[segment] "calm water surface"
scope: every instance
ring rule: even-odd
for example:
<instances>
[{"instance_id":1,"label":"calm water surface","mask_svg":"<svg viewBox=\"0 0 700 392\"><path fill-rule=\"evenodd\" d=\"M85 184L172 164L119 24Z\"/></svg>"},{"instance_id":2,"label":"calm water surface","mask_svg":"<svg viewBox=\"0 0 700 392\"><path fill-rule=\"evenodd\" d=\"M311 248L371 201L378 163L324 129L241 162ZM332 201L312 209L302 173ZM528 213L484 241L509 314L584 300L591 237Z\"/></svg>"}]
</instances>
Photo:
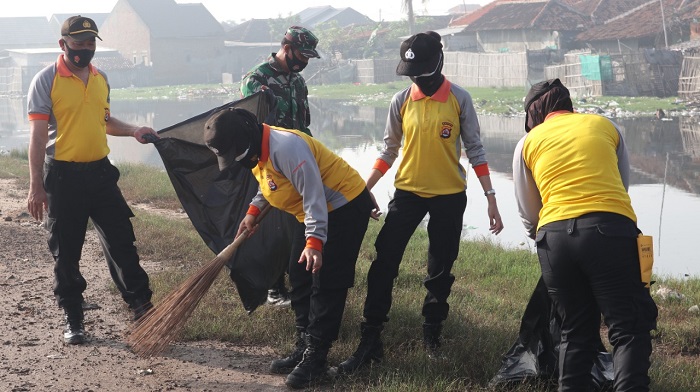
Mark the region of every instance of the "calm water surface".
<instances>
[{"instance_id":1,"label":"calm water surface","mask_svg":"<svg viewBox=\"0 0 700 392\"><path fill-rule=\"evenodd\" d=\"M654 237L655 273L677 277L689 276L700 277L700 257L693 242L700 216L700 127L696 118L674 118L671 122L652 119L616 119L623 128L632 166L631 186L629 191L638 219L638 225L643 232ZM511 176L512 168L512 153L515 145L523 134L523 117L480 116L482 139L486 148L499 207L505 226L504 230L498 237L489 233L485 197L473 172L469 168L467 209L464 216L463 237L467 239L486 238L505 247L534 250L534 243L526 237L517 213ZM369 172L381 147L387 109L348 105L338 101L312 99L312 133L357 169L364 178ZM147 101L125 101L112 103L112 111L115 117L134 123L148 124L159 130L225 103L222 99L202 99L195 101L157 102ZM0 151L26 147L28 142L28 123L26 119L26 99L0 98ZM162 161L153 145L141 145L128 138L110 138L111 159L116 162L137 162L162 167ZM393 192L393 178L396 165L375 187L373 192L384 212ZM464 157L461 163L468 168L468 163Z\"/></svg>"}]
</instances>

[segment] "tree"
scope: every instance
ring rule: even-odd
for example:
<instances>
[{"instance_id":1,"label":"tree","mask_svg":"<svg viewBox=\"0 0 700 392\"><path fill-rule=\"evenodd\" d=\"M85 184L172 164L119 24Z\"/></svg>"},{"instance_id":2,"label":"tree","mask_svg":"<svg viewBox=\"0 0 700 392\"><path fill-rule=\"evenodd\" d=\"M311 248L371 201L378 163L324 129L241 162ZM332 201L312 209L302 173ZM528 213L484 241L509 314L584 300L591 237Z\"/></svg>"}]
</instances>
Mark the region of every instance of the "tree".
<instances>
[{"instance_id":1,"label":"tree","mask_svg":"<svg viewBox=\"0 0 700 392\"><path fill-rule=\"evenodd\" d=\"M408 19L409 35L413 35L415 28L415 18L413 6L413 0L402 0L402 10L406 10ZM428 1L426 0L421 0L421 3L424 4Z\"/></svg>"}]
</instances>

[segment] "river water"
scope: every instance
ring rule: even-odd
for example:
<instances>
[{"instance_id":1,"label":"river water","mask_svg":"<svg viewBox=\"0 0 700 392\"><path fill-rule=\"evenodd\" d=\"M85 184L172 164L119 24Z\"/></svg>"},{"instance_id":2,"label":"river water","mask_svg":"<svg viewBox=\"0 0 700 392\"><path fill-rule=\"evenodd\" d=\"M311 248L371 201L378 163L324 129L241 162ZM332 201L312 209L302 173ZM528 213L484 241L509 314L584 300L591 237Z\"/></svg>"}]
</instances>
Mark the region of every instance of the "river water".
<instances>
[{"instance_id":1,"label":"river water","mask_svg":"<svg viewBox=\"0 0 700 392\"><path fill-rule=\"evenodd\" d=\"M695 117L660 120L653 118L619 118L614 120L623 128L632 166L630 193L640 229L654 238L654 274L678 277L700 277L700 256L692 240L700 218L700 125ZM468 205L464 216L463 239L487 239L508 248L534 249L534 243L527 237L517 214L512 181L512 153L515 145L522 136L524 118L487 115L480 115L482 139L486 149L492 178L505 228L498 237L489 233L485 197L473 172L469 168L468 187ZM387 109L349 104L339 101L312 98L312 131L316 137L345 159L364 176L369 172L381 147ZM149 125L159 130L227 102L218 98L180 101L116 101L112 103L112 112L115 117L129 122ZM26 119L26 98L0 98L0 151L27 147L29 124ZM141 145L128 138L110 138L111 159L116 162L135 162L162 167L162 163L156 149L151 145ZM393 192L393 176L396 171L391 170L372 190L384 212ZM463 166L468 167L467 161L463 158Z\"/></svg>"}]
</instances>

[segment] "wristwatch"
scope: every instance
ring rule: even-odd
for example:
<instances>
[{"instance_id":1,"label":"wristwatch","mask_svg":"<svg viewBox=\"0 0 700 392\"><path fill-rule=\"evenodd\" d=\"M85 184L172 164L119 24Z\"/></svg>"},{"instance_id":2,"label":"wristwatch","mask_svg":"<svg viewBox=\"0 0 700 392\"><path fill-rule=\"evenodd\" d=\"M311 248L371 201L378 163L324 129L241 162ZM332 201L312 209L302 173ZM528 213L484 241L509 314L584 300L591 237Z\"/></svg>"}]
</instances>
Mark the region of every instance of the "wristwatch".
<instances>
[{"instance_id":1,"label":"wristwatch","mask_svg":"<svg viewBox=\"0 0 700 392\"><path fill-rule=\"evenodd\" d=\"M489 190L484 192L484 195L487 196L491 195L495 195L496 193L495 189L491 189Z\"/></svg>"}]
</instances>

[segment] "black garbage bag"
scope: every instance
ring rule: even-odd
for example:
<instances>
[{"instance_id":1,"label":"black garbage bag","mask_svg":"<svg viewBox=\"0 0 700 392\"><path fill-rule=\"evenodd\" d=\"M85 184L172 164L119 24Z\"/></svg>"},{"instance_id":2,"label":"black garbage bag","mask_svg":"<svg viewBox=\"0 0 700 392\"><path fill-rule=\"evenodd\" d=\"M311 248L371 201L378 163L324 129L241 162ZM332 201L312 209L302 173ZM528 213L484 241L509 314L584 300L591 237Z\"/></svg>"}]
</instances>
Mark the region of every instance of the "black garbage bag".
<instances>
[{"instance_id":1,"label":"black garbage bag","mask_svg":"<svg viewBox=\"0 0 700 392\"><path fill-rule=\"evenodd\" d=\"M518 338L503 358L501 366L496 374L489 382L490 387L496 389L506 389L515 385L531 382L556 384L558 379L558 358L561 333L560 327L561 323L548 295L543 279L541 276L523 314ZM598 349L599 353L592 368L593 381L592 390L597 391L611 390L614 377L612 355L607 352L603 343L599 340Z\"/></svg>"},{"instance_id":2,"label":"black garbage bag","mask_svg":"<svg viewBox=\"0 0 700 392\"><path fill-rule=\"evenodd\" d=\"M258 184L251 172L240 165L234 165L225 171L220 171L215 154L204 145L203 138L204 124L211 114L230 107L240 107L255 113L259 119L265 119L270 112L271 104L266 93L260 92L243 99L231 102L159 131L160 139L153 141L184 210L198 233L210 249L217 254L233 241L240 222L247 210L250 201L257 192ZM266 301L267 291L287 269L291 247L291 233L297 221L292 215L273 208L261 222L256 233L239 246L227 266L244 308L250 313Z\"/></svg>"}]
</instances>

